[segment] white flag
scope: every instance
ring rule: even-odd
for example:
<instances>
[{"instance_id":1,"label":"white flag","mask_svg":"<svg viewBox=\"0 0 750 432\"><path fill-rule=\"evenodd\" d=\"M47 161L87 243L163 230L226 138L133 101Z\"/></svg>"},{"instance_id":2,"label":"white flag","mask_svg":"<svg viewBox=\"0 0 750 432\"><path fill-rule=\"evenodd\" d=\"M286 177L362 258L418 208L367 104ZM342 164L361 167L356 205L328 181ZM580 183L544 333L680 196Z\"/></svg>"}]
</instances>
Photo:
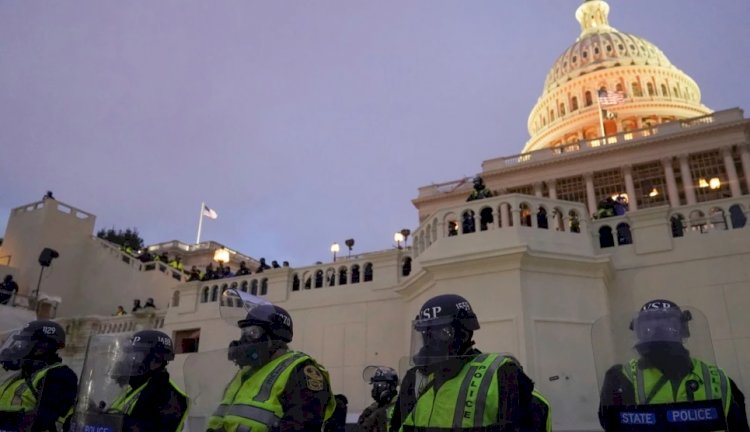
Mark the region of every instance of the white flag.
<instances>
[{"instance_id":1,"label":"white flag","mask_svg":"<svg viewBox=\"0 0 750 432\"><path fill-rule=\"evenodd\" d=\"M203 215L211 219L216 219L219 217L218 216L217 212L212 209L211 209L204 204L203 209Z\"/></svg>"}]
</instances>

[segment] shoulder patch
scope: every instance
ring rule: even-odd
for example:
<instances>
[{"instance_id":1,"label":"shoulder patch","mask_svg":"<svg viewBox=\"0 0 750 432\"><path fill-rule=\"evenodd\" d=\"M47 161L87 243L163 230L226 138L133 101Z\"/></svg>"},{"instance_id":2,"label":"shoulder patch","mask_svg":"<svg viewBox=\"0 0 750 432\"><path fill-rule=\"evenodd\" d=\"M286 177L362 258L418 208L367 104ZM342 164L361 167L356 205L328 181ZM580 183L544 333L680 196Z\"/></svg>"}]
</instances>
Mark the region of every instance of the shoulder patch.
<instances>
[{"instance_id":1,"label":"shoulder patch","mask_svg":"<svg viewBox=\"0 0 750 432\"><path fill-rule=\"evenodd\" d=\"M325 388L323 375L314 365L308 365L303 368L303 372L305 376L308 389L315 391L321 391Z\"/></svg>"}]
</instances>

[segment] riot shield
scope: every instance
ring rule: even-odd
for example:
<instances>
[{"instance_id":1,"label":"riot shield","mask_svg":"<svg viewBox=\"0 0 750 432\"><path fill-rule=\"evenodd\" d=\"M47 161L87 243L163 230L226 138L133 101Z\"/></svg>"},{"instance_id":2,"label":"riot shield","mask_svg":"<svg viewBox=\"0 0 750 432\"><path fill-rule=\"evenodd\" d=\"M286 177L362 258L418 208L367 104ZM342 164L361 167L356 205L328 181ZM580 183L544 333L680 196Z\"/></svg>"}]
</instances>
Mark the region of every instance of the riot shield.
<instances>
[{"instance_id":1,"label":"riot shield","mask_svg":"<svg viewBox=\"0 0 750 432\"><path fill-rule=\"evenodd\" d=\"M206 431L209 418L215 412L221 403L225 389L240 368L228 359L228 349L219 350L188 354L183 366L184 378L187 392L191 400L191 406L187 420L187 429L191 431Z\"/></svg>"},{"instance_id":2,"label":"riot shield","mask_svg":"<svg viewBox=\"0 0 750 432\"><path fill-rule=\"evenodd\" d=\"M712 368L703 365L714 365L715 360L708 322L704 314L695 308L687 307L655 310L643 310L634 314L607 315L597 320L592 327L592 345L600 391L600 421L606 431L655 431L704 432L727 429L717 376Z\"/></svg>"},{"instance_id":3,"label":"riot shield","mask_svg":"<svg viewBox=\"0 0 750 432\"><path fill-rule=\"evenodd\" d=\"M71 423L71 431L78 432L119 432L124 430L124 415L116 405L118 400L128 391L127 378L128 373L127 368L128 361L125 348L131 344L132 334L124 335L95 335L90 338L82 372L81 373L78 397L73 419Z\"/></svg>"},{"instance_id":4,"label":"riot shield","mask_svg":"<svg viewBox=\"0 0 750 432\"><path fill-rule=\"evenodd\" d=\"M269 305L273 303L260 297L235 289L227 289L221 294L220 309L220 314L225 323L233 327L237 326L238 321L244 319L249 310L260 305Z\"/></svg>"}]
</instances>

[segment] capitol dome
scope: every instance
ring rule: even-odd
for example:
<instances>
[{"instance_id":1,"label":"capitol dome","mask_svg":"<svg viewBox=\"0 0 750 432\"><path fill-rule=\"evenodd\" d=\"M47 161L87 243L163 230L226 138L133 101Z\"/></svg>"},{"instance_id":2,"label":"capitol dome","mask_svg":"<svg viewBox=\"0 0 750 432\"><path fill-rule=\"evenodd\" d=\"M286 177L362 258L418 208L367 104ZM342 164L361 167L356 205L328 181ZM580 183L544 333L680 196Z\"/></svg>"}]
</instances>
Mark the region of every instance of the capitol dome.
<instances>
[{"instance_id":1,"label":"capitol dome","mask_svg":"<svg viewBox=\"0 0 750 432\"><path fill-rule=\"evenodd\" d=\"M524 148L524 153L574 143L579 141L651 126L664 122L708 114L712 111L700 103L700 88L689 76L675 67L658 47L641 37L618 31L608 23L609 6L604 0L587 0L576 10L576 17L581 26L581 35L555 62L547 75L543 92L528 118L528 129L531 137ZM598 94L601 89L623 96L622 102L602 108L607 111L600 120Z\"/></svg>"}]
</instances>

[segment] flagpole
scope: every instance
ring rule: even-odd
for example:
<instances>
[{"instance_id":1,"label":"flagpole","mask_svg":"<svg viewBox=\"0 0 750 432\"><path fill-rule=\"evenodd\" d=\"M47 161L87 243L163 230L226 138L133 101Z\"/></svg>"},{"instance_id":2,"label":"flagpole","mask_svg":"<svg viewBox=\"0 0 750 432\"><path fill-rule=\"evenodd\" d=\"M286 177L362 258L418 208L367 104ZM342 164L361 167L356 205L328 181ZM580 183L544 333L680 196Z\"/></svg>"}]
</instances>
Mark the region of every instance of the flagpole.
<instances>
[{"instance_id":1,"label":"flagpole","mask_svg":"<svg viewBox=\"0 0 750 432\"><path fill-rule=\"evenodd\" d=\"M196 244L200 244L200 240L202 225L203 211L205 207L205 202L202 202L201 205L199 221L197 234L196 243Z\"/></svg>"},{"instance_id":2,"label":"flagpole","mask_svg":"<svg viewBox=\"0 0 750 432\"><path fill-rule=\"evenodd\" d=\"M600 127L600 133L602 138L606 137L605 136L605 133L603 120L603 116L600 97L599 93L597 93L598 110Z\"/></svg>"}]
</instances>

